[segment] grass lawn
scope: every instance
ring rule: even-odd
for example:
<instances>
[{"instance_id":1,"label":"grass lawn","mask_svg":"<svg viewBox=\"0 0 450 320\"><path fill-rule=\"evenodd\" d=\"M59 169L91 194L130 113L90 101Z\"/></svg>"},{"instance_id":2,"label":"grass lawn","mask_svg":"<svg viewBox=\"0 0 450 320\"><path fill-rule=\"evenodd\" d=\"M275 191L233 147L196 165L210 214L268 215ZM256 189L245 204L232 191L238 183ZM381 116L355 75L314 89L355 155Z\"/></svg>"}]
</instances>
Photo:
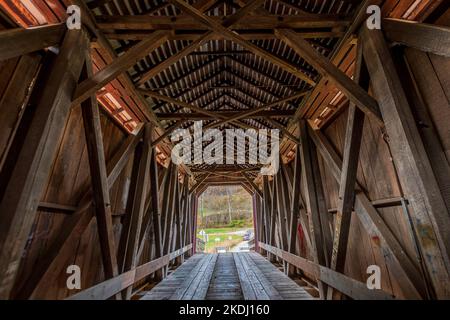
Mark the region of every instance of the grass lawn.
<instances>
[{"instance_id":1,"label":"grass lawn","mask_svg":"<svg viewBox=\"0 0 450 320\"><path fill-rule=\"evenodd\" d=\"M247 228L229 227L227 228L207 228L203 229L208 235L211 234L220 234L237 231L240 230L245 229Z\"/></svg>"},{"instance_id":2,"label":"grass lawn","mask_svg":"<svg viewBox=\"0 0 450 320\"><path fill-rule=\"evenodd\" d=\"M229 233L241 230L246 230L250 228L227 228L211 228L199 229L205 231L208 236L208 240L205 247L205 252L215 252L215 247L226 247L230 248L244 240L242 235L231 234ZM198 234L197 235L198 238L203 239L203 237Z\"/></svg>"}]
</instances>

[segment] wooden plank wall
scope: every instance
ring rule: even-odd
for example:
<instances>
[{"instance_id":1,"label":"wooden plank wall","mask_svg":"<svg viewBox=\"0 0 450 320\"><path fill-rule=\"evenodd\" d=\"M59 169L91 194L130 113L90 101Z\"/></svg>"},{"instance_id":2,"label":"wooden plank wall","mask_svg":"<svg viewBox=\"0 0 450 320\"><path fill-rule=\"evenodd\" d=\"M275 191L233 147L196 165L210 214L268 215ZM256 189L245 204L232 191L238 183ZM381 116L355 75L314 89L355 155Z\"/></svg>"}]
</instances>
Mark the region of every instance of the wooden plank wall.
<instances>
[{"instance_id":1,"label":"wooden plank wall","mask_svg":"<svg viewBox=\"0 0 450 320\"><path fill-rule=\"evenodd\" d=\"M82 117L80 108L74 108L66 125L64 134L60 142L49 180L41 201L50 203L77 206L83 193L90 184L88 155L87 154ZM75 292L66 290L66 267L71 264L75 264L81 267L82 288L86 288L104 280L98 235L95 219L93 219L78 243L70 261L58 261L63 267L58 275L54 277L55 282L46 282L40 286L31 298L61 299ZM16 286L20 287L20 280L26 279L33 267L37 264L58 234L61 226L68 214L39 211L25 250L23 256ZM121 217L125 211L133 157L130 157L128 164L111 189L111 203L117 245L120 239ZM127 134L114 123L109 117L102 113L101 120L104 142L106 160L107 162L125 139ZM7 74L2 72L1 82Z\"/></svg>"},{"instance_id":2,"label":"wooden plank wall","mask_svg":"<svg viewBox=\"0 0 450 320\"><path fill-rule=\"evenodd\" d=\"M357 179L372 201L402 196L396 177L396 173L393 164L390 159L388 144L384 141L382 129L369 119L365 119ZM376 237L370 237L356 215L353 213L350 231L349 244L345 274L355 279L365 282L368 276L366 272L367 267L374 264L380 266L382 274L382 289L400 297L402 296L400 285L390 273L391 268L395 268L395 263L391 262L390 257L386 255L380 247L380 240ZM382 217L405 249L410 257L416 258L416 252L411 238L410 225L402 207L381 208L378 209ZM325 135L329 138L338 153L342 155L344 143L347 112L344 112L330 125L324 131ZM336 208L338 199L338 186L319 154L321 171L328 209Z\"/></svg>"}]
</instances>

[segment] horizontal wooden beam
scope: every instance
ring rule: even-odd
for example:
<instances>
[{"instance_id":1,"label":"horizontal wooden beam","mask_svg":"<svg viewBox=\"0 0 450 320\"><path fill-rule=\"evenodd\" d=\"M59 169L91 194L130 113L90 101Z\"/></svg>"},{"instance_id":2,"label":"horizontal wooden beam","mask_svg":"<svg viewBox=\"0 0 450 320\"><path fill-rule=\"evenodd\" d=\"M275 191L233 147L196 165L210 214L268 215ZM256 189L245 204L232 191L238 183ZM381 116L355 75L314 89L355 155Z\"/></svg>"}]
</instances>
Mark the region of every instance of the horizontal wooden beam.
<instances>
[{"instance_id":1,"label":"horizontal wooden beam","mask_svg":"<svg viewBox=\"0 0 450 320\"><path fill-rule=\"evenodd\" d=\"M161 120L210 120L215 118L209 116L199 113L156 113L155 115ZM261 111L251 115L247 118L257 118L274 117L281 118L290 117L295 114L295 110L276 110L272 111ZM233 112L216 112L218 115L228 117L234 116L240 114L241 112L237 112L231 111Z\"/></svg>"},{"instance_id":2,"label":"horizontal wooden beam","mask_svg":"<svg viewBox=\"0 0 450 320\"><path fill-rule=\"evenodd\" d=\"M209 16L203 14L183 0L171 0L176 6L212 31L218 33L228 40L235 42L256 55L262 58L294 75L308 84L315 87L315 81L300 68L290 63L267 51L262 49L253 43L245 40L236 33L220 24L218 21ZM273 24L269 24L268 28L273 28ZM253 17L251 19L247 19L244 21L253 21Z\"/></svg>"},{"instance_id":3,"label":"horizontal wooden beam","mask_svg":"<svg viewBox=\"0 0 450 320\"><path fill-rule=\"evenodd\" d=\"M144 40L152 34L153 30L129 30L131 31L123 30L104 30L104 34L106 38L114 40L122 40L135 41ZM345 32L335 31L303 31L300 29L296 29L295 32L305 39L332 38L339 38L343 36ZM276 38L272 30L257 30L259 31L240 30L240 36L246 40L271 40ZM182 32L177 33L170 38L171 40L178 41L195 41L203 31L194 31ZM215 33L210 40L221 40L222 36Z\"/></svg>"},{"instance_id":4,"label":"horizontal wooden beam","mask_svg":"<svg viewBox=\"0 0 450 320\"><path fill-rule=\"evenodd\" d=\"M116 294L140 280L144 279L145 277L167 265L172 260L188 251L192 248L192 243L180 249L172 252L171 253L141 265L134 269L119 275L73 295L67 298L66 300L105 300Z\"/></svg>"},{"instance_id":5,"label":"horizontal wooden beam","mask_svg":"<svg viewBox=\"0 0 450 320\"><path fill-rule=\"evenodd\" d=\"M76 211L78 207L74 206L61 204L46 202L40 202L37 210L40 211L55 213L72 213Z\"/></svg>"},{"instance_id":6,"label":"horizontal wooden beam","mask_svg":"<svg viewBox=\"0 0 450 320\"><path fill-rule=\"evenodd\" d=\"M0 61L23 55L28 53L59 44L60 44L66 30L67 30L65 24L59 24L42 26L25 29L21 28L5 30L0 31Z\"/></svg>"},{"instance_id":7,"label":"horizontal wooden beam","mask_svg":"<svg viewBox=\"0 0 450 320\"><path fill-rule=\"evenodd\" d=\"M386 36L390 41L398 43L421 50L421 51L430 52L439 55L450 57L450 28L445 26L432 25L405 20L395 19L384 19L383 21L382 28Z\"/></svg>"},{"instance_id":8,"label":"horizontal wooden beam","mask_svg":"<svg viewBox=\"0 0 450 320\"><path fill-rule=\"evenodd\" d=\"M318 264L311 261L265 243L259 242L259 247L279 257L290 264L313 276L323 282L353 299L366 300L392 300L396 298L383 290L374 290L368 289L366 283L358 281L324 266Z\"/></svg>"},{"instance_id":9,"label":"horizontal wooden beam","mask_svg":"<svg viewBox=\"0 0 450 320\"><path fill-rule=\"evenodd\" d=\"M310 92L308 91L303 91L281 99L275 101L258 107L254 108L251 110L245 111L230 117L207 126L204 128L207 129L217 127L223 124L248 117L252 115L270 108L283 103L289 102L289 101L297 99L306 95Z\"/></svg>"},{"instance_id":10,"label":"horizontal wooden beam","mask_svg":"<svg viewBox=\"0 0 450 320\"><path fill-rule=\"evenodd\" d=\"M100 29L137 30L208 30L201 22L194 18L187 15L169 16L128 15L118 16L101 15L95 18ZM338 17L304 17L300 18L292 15L252 15L250 19L243 19L232 26L234 30L264 29L283 28L297 29L308 28L326 28L345 27L349 25L349 21ZM221 23L226 16L215 16L210 18L216 23Z\"/></svg>"}]
</instances>

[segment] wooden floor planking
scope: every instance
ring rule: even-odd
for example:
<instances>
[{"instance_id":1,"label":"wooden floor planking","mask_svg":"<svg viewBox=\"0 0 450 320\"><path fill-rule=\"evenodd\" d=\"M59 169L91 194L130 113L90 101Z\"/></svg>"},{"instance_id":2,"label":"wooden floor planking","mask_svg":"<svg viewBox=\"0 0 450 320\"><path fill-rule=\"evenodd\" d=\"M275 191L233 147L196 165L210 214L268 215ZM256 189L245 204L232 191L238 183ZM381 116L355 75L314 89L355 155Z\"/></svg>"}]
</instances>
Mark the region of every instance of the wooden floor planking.
<instances>
[{"instance_id":1,"label":"wooden floor planking","mask_svg":"<svg viewBox=\"0 0 450 320\"><path fill-rule=\"evenodd\" d=\"M256 266L261 272L274 289L277 291L283 300L309 300L314 299L312 296L296 283L277 268L261 255L255 252L247 253L247 258L252 260Z\"/></svg>"},{"instance_id":2,"label":"wooden floor planking","mask_svg":"<svg viewBox=\"0 0 450 320\"><path fill-rule=\"evenodd\" d=\"M267 260L257 253L195 254L170 275L142 297L141 300L165 300L169 299L184 300L307 300L315 299L301 287L279 270Z\"/></svg>"},{"instance_id":3,"label":"wooden floor planking","mask_svg":"<svg viewBox=\"0 0 450 320\"><path fill-rule=\"evenodd\" d=\"M175 271L153 288L140 299L143 300L167 300L181 287L184 282L189 276L191 272L206 256L202 254L196 254L188 259L179 267Z\"/></svg>"},{"instance_id":4,"label":"wooden floor planking","mask_svg":"<svg viewBox=\"0 0 450 320\"><path fill-rule=\"evenodd\" d=\"M206 300L243 300L243 296L239 279L238 274L232 253L224 253L218 255L218 256L213 275L210 282L206 297Z\"/></svg>"}]
</instances>

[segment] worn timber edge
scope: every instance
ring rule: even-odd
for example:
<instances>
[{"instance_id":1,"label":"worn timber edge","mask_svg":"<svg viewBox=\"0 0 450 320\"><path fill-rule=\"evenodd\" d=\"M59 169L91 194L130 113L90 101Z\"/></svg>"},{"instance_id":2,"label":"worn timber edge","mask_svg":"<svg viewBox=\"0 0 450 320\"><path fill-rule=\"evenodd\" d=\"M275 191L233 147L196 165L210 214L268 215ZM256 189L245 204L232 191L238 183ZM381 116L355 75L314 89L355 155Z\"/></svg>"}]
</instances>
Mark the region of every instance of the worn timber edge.
<instances>
[{"instance_id":1,"label":"worn timber edge","mask_svg":"<svg viewBox=\"0 0 450 320\"><path fill-rule=\"evenodd\" d=\"M115 277L100 283L94 286L66 298L66 300L105 300L125 289L143 278L167 265L172 260L188 251L192 248L192 243L184 247L164 256L139 266L136 268L121 274Z\"/></svg>"},{"instance_id":2,"label":"worn timber edge","mask_svg":"<svg viewBox=\"0 0 450 320\"><path fill-rule=\"evenodd\" d=\"M310 274L319 280L327 284L351 298L361 300L392 300L396 298L394 296L382 290L374 290L368 289L365 283L358 281L331 269L317 264L311 261L283 250L261 242L259 242L259 247L277 256L292 265Z\"/></svg>"}]
</instances>

